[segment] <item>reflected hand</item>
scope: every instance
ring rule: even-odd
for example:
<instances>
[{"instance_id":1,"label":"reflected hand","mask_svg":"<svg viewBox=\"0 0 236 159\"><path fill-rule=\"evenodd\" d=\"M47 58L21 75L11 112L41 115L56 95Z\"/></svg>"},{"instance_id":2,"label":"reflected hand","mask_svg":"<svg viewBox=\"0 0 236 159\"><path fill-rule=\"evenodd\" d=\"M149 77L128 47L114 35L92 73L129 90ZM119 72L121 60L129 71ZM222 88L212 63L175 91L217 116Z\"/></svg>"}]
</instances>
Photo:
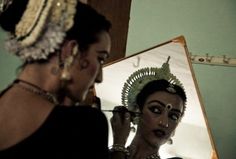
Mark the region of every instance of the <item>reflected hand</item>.
<instances>
[{"instance_id":1,"label":"reflected hand","mask_svg":"<svg viewBox=\"0 0 236 159\"><path fill-rule=\"evenodd\" d=\"M131 117L130 113L129 113L127 108L123 106L116 106L113 111L113 115L111 119L110 120L113 133L113 144L116 144L125 145L130 132L130 125Z\"/></svg>"}]
</instances>

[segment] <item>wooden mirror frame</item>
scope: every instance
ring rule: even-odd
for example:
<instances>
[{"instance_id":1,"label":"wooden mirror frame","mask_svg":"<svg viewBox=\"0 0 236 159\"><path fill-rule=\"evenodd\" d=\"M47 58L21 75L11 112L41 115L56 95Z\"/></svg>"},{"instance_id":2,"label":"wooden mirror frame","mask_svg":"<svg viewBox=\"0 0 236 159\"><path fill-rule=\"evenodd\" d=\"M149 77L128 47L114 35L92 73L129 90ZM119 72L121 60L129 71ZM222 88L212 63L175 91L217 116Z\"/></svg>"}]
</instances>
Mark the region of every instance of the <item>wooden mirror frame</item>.
<instances>
[{"instance_id":1,"label":"wooden mirror frame","mask_svg":"<svg viewBox=\"0 0 236 159\"><path fill-rule=\"evenodd\" d=\"M172 157L165 153L165 151L173 152L180 157L187 158L185 157L202 158L211 158L217 159L217 153L210 128L207 119L200 93L194 73L191 63L190 55L188 51L186 42L184 36L180 36L168 41L132 55L115 61L104 66L104 79L103 83L96 86L96 94L101 98L102 108L112 110L114 106L121 105L121 92L123 84L131 73L138 69L145 67L160 67L166 60L168 56L172 56L169 63L171 72L183 83L186 90L187 96L187 106L186 112L181 123L179 125L176 130L175 136L173 137L174 143L173 145L164 145L160 152L165 155L167 155L162 157ZM112 136L110 133L109 145L112 145ZM111 113L105 113L109 119L111 117ZM129 143L134 135L131 133L128 143ZM178 139L183 135L185 139ZM185 127L192 128L186 131ZM187 80L182 77L180 77L186 75ZM182 128L185 131L181 131ZM186 148L190 148L187 151Z\"/></svg>"}]
</instances>

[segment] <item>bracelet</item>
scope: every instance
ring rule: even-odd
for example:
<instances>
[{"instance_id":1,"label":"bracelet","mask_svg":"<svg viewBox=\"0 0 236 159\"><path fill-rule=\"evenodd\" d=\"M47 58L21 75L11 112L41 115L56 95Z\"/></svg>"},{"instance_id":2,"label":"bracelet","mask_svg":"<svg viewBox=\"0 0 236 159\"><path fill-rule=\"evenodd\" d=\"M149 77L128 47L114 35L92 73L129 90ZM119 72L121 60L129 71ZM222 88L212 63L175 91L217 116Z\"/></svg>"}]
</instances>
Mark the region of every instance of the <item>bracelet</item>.
<instances>
[{"instance_id":1,"label":"bracelet","mask_svg":"<svg viewBox=\"0 0 236 159\"><path fill-rule=\"evenodd\" d=\"M123 145L118 144L114 144L114 146L113 144L111 150L110 148L111 152L121 152L125 153L125 155L129 156L130 153L128 149Z\"/></svg>"}]
</instances>

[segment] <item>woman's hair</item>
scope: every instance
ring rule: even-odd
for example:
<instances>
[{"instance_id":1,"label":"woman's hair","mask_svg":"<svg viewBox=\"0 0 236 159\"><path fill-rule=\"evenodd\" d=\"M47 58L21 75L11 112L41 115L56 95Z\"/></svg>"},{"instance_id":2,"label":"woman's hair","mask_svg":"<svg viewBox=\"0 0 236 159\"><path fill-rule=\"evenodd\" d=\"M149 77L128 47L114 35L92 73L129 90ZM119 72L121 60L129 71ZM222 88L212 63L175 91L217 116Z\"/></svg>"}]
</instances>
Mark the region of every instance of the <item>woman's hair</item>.
<instances>
[{"instance_id":1,"label":"woman's hair","mask_svg":"<svg viewBox=\"0 0 236 159\"><path fill-rule=\"evenodd\" d=\"M109 32L110 28L111 28L111 24L104 16L100 14L95 10L91 7L87 5L82 3L78 3L77 8L77 12L74 18L74 25L67 33L67 38L72 39L76 39L79 45L79 47L81 51L86 50L89 46L89 45L94 43L98 41L98 35L103 31Z\"/></svg>"},{"instance_id":2,"label":"woman's hair","mask_svg":"<svg viewBox=\"0 0 236 159\"><path fill-rule=\"evenodd\" d=\"M78 0L76 8L76 13L74 17L74 25L66 32L66 36L65 39L69 39L71 40L73 39L77 41L79 45L79 49L82 51L86 50L89 46L90 45L98 41L98 36L100 33L104 31L109 32L110 27L111 29L111 24L104 16L99 13L94 9L88 5L80 2ZM7 10L3 12L0 16L0 26L6 31L10 32L14 34L16 26L19 22L25 10L29 0L14 0Z\"/></svg>"},{"instance_id":3,"label":"woman's hair","mask_svg":"<svg viewBox=\"0 0 236 159\"><path fill-rule=\"evenodd\" d=\"M15 29L16 25L20 20L26 8L28 1L29 0L13 0L12 4L7 8L7 10L2 13L1 12L0 19L0 26L6 31L13 33L15 32Z\"/></svg>"},{"instance_id":4,"label":"woman's hair","mask_svg":"<svg viewBox=\"0 0 236 159\"><path fill-rule=\"evenodd\" d=\"M139 107L140 110L142 110L145 102L150 95L154 93L159 91L163 91L180 96L184 103L184 109L183 113L185 111L186 95L184 91L180 86L172 84L169 82L165 80L154 80L145 85L144 87L139 93L136 98L136 102ZM171 87L175 90L175 93L168 91L168 88Z\"/></svg>"}]
</instances>

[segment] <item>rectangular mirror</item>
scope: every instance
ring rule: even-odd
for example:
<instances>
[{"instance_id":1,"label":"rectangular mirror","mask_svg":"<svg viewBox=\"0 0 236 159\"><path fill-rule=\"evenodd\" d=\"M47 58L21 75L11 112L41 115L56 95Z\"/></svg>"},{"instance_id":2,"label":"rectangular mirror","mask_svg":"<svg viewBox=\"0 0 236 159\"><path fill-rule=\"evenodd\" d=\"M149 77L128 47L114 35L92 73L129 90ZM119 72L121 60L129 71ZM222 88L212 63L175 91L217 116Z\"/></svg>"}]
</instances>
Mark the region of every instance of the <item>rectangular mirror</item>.
<instances>
[{"instance_id":1,"label":"rectangular mirror","mask_svg":"<svg viewBox=\"0 0 236 159\"><path fill-rule=\"evenodd\" d=\"M186 159L209 159L212 157L212 153L215 152L214 143L212 139L210 130L207 121L204 108L202 104L198 88L191 64L189 59L189 55L186 43L184 37L180 36L169 41L158 45L112 63L105 66L103 73L103 83L96 85L96 95L101 98L102 108L104 110L113 110L114 106L121 105L121 93L123 85L129 76L135 71L141 68L148 67L160 67L167 59L170 55L170 59L169 63L171 72L183 83L186 92L187 98L186 112L182 120L178 126L174 135L172 144L166 144L161 147L160 152L161 157L164 158L177 156ZM109 145L112 146L112 131L110 126L109 135ZM104 112L109 120L112 116L112 112ZM131 133L128 140L128 145L131 141L134 133Z\"/></svg>"}]
</instances>

